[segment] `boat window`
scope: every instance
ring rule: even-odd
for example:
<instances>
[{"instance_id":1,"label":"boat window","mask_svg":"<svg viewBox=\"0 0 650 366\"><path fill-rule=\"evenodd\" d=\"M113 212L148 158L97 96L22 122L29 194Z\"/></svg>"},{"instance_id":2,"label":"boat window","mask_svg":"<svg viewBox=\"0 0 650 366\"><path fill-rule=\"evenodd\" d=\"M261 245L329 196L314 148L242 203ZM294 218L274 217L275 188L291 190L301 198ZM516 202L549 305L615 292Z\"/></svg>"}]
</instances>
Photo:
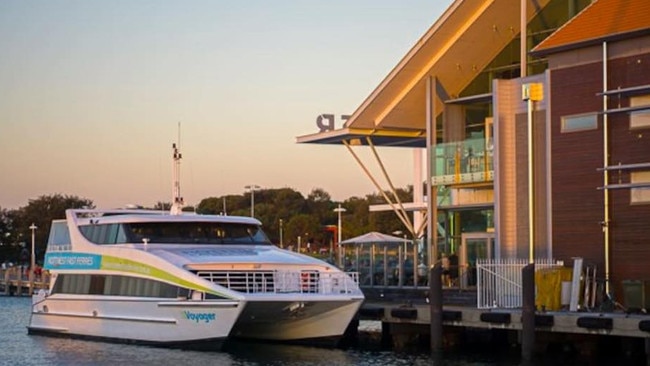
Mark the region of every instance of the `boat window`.
<instances>
[{"instance_id":1,"label":"boat window","mask_svg":"<svg viewBox=\"0 0 650 366\"><path fill-rule=\"evenodd\" d=\"M150 279L118 275L65 274L59 274L53 287L52 294L60 293L69 294L99 295L114 296L145 297L168 298L176 298L181 297L186 299L189 295L189 289L176 286L163 282ZM210 298L217 298L214 294Z\"/></svg>"},{"instance_id":2,"label":"boat window","mask_svg":"<svg viewBox=\"0 0 650 366\"><path fill-rule=\"evenodd\" d=\"M70 250L70 238L67 223L65 220L56 220L52 222L47 245L48 251L66 250Z\"/></svg>"},{"instance_id":3,"label":"boat window","mask_svg":"<svg viewBox=\"0 0 650 366\"><path fill-rule=\"evenodd\" d=\"M149 243L192 244L271 244L267 236L259 226L246 224L205 222L157 223L136 223L124 224L127 235L132 243L139 243L145 240Z\"/></svg>"},{"instance_id":4,"label":"boat window","mask_svg":"<svg viewBox=\"0 0 650 366\"><path fill-rule=\"evenodd\" d=\"M80 226L81 233L90 241L97 244L109 244L142 243L146 240L147 243L172 244L271 244L270 240L259 226L249 224L205 222L147 222L145 223L115 224L93 224Z\"/></svg>"},{"instance_id":5,"label":"boat window","mask_svg":"<svg viewBox=\"0 0 650 366\"><path fill-rule=\"evenodd\" d=\"M80 226L80 230L84 237L90 241L97 244L114 244L127 243L127 237L123 225L119 224L90 224L92 225Z\"/></svg>"}]
</instances>

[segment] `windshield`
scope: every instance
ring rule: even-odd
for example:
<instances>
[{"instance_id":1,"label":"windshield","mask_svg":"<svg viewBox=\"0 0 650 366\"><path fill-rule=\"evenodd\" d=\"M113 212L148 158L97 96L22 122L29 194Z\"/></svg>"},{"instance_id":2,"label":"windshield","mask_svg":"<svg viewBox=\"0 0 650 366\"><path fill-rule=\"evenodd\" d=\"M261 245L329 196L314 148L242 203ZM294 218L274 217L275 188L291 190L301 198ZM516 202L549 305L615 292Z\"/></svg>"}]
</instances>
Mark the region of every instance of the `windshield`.
<instances>
[{"instance_id":1,"label":"windshield","mask_svg":"<svg viewBox=\"0 0 650 366\"><path fill-rule=\"evenodd\" d=\"M251 224L215 222L148 222L144 223L98 224L79 227L86 238L97 244L146 243L176 244L271 244L267 236L259 226Z\"/></svg>"}]
</instances>

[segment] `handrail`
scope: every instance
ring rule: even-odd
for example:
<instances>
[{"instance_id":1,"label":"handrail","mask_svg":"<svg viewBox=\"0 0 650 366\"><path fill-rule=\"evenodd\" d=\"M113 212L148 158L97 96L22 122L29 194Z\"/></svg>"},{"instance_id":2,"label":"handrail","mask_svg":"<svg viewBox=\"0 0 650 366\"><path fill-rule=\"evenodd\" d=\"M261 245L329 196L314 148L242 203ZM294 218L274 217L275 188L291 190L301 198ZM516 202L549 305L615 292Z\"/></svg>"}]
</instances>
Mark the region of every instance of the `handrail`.
<instances>
[{"instance_id":1,"label":"handrail","mask_svg":"<svg viewBox=\"0 0 650 366\"><path fill-rule=\"evenodd\" d=\"M196 271L197 276L234 291L251 294L272 293L281 294L292 293L330 295L339 294L362 294L358 282L359 277L357 272L341 272L329 273L312 270L270 270L266 271Z\"/></svg>"}]
</instances>

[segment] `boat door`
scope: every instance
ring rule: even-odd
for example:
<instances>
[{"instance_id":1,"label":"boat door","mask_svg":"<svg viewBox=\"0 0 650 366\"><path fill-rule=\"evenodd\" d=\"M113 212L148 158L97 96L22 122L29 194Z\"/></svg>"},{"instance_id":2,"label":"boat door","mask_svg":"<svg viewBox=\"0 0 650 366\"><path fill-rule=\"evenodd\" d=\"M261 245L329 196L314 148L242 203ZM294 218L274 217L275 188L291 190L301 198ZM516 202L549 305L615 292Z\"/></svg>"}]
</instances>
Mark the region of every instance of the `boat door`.
<instances>
[{"instance_id":1,"label":"boat door","mask_svg":"<svg viewBox=\"0 0 650 366\"><path fill-rule=\"evenodd\" d=\"M481 232L475 233L463 233L461 237L460 256L459 260L460 264L460 284L462 288L472 286L476 286L476 263L477 259L493 259L495 251L494 244L494 233Z\"/></svg>"}]
</instances>

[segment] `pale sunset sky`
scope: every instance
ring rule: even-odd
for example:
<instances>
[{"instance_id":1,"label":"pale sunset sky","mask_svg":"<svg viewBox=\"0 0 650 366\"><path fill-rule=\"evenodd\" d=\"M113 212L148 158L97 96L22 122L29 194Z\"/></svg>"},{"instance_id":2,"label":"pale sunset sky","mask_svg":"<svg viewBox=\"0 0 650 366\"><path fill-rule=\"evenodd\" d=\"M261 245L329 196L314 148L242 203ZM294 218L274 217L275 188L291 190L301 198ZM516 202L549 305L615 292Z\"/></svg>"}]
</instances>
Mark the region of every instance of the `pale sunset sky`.
<instances>
[{"instance_id":1,"label":"pale sunset sky","mask_svg":"<svg viewBox=\"0 0 650 366\"><path fill-rule=\"evenodd\" d=\"M447 8L452 0L411 0L251 1L213 0L209 1L121 0L5 0L0 3L0 208L13 209L27 205L30 198L59 193L90 199L100 208L116 208L130 204L153 205L159 201L172 201L172 143L177 141L179 121L181 125L181 192L187 205L197 205L202 198L245 193L244 185L256 184L264 188L294 188L306 196L313 188L323 188L337 201L378 191L343 146L296 144L296 137L317 132L316 118L320 113L351 114ZM413 183L412 149L382 148L378 149L397 188ZM361 156L377 172L368 150ZM343 121L336 119L336 129Z\"/></svg>"}]
</instances>

